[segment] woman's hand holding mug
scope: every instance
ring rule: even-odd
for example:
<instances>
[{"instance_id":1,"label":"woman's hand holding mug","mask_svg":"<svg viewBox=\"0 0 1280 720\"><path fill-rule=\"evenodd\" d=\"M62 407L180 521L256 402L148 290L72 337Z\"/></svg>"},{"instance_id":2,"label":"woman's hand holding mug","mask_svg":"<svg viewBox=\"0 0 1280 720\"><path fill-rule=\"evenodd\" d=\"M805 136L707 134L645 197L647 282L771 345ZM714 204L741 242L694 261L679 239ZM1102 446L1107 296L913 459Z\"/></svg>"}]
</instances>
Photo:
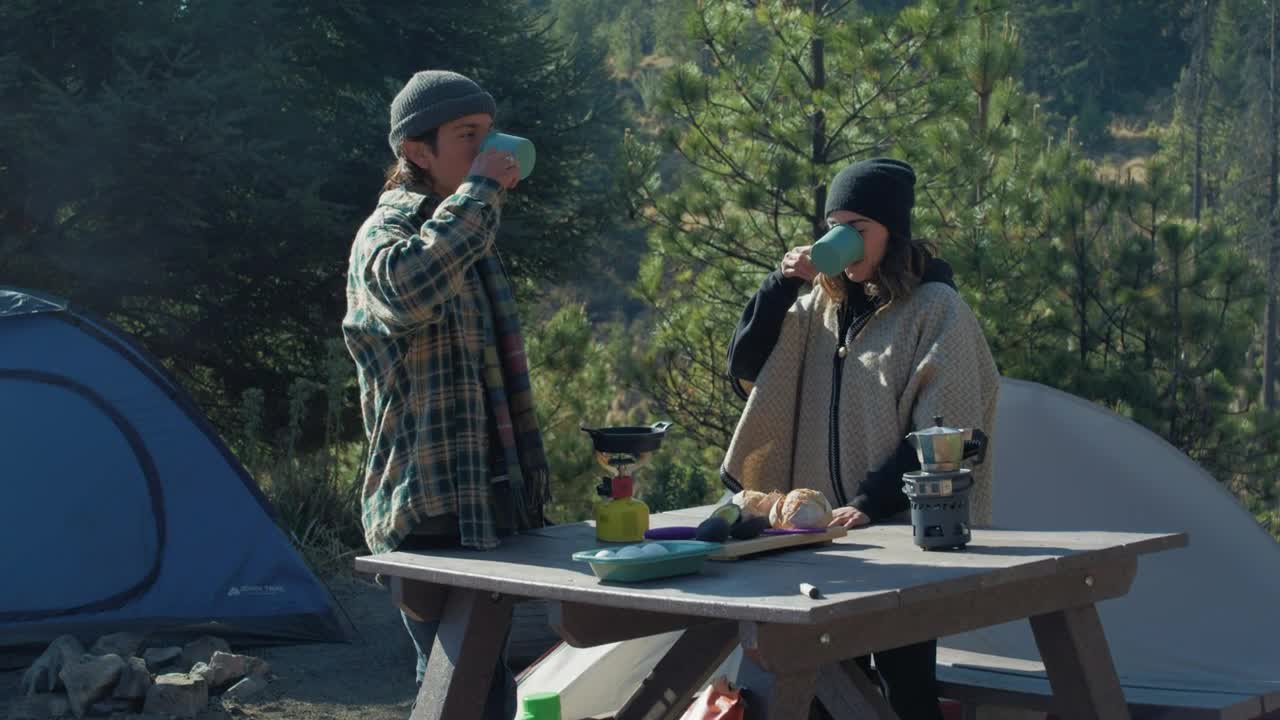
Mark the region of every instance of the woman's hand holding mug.
<instances>
[{"instance_id":1,"label":"woman's hand holding mug","mask_svg":"<svg viewBox=\"0 0 1280 720\"><path fill-rule=\"evenodd\" d=\"M785 254L780 264L780 268L784 277L797 277L807 282L811 282L816 276L817 270L812 261L810 255L811 245L806 245L793 248Z\"/></svg>"}]
</instances>

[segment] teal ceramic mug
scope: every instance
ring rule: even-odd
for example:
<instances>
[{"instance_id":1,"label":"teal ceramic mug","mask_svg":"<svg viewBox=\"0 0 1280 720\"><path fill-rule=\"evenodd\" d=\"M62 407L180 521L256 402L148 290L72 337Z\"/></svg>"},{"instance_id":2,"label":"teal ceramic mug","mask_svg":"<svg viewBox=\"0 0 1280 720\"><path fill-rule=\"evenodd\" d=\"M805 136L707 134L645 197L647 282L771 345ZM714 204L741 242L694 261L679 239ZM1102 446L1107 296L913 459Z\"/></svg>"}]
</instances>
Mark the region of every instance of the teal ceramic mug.
<instances>
[{"instance_id":1,"label":"teal ceramic mug","mask_svg":"<svg viewBox=\"0 0 1280 720\"><path fill-rule=\"evenodd\" d=\"M535 145L529 140L522 137L501 133L494 131L487 136L481 145L480 151L493 150L510 153L515 157L519 167L521 181L525 179L532 173L536 159Z\"/></svg>"},{"instance_id":2,"label":"teal ceramic mug","mask_svg":"<svg viewBox=\"0 0 1280 720\"><path fill-rule=\"evenodd\" d=\"M864 244L862 236L855 227L845 224L838 224L833 227L811 247L810 253L811 259L818 271L830 276L838 275L850 264L860 260L864 253Z\"/></svg>"}]
</instances>

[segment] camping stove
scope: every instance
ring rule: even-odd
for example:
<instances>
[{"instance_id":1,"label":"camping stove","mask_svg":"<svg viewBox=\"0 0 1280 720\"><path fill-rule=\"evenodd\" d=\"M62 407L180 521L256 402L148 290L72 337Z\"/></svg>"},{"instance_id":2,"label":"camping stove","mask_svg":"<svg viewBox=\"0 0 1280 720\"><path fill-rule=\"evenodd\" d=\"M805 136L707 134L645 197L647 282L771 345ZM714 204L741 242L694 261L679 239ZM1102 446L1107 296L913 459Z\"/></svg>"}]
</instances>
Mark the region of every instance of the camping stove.
<instances>
[{"instance_id":1,"label":"camping stove","mask_svg":"<svg viewBox=\"0 0 1280 720\"><path fill-rule=\"evenodd\" d=\"M903 491L910 500L913 542L924 550L943 548L963 549L971 539L969 505L969 493L974 481L972 470L960 467L962 461L971 457L974 464L980 464L985 458L987 437L981 430L944 427L941 416L936 416L934 426L908 434L907 439L916 450L921 469L903 474Z\"/></svg>"},{"instance_id":2,"label":"camping stove","mask_svg":"<svg viewBox=\"0 0 1280 720\"><path fill-rule=\"evenodd\" d=\"M973 483L972 471L967 468L945 472L914 471L903 474L903 491L910 501L913 542L924 550L940 548L963 549L971 538L969 523L969 493Z\"/></svg>"},{"instance_id":3,"label":"camping stove","mask_svg":"<svg viewBox=\"0 0 1280 720\"><path fill-rule=\"evenodd\" d=\"M604 500L596 504L595 513L597 539L604 542L640 542L649 528L649 510L646 504L634 497L634 483L632 472L649 461L660 446L665 433L672 423L661 422L648 426L627 426L592 429L585 427L581 429L591 435L595 457L599 465L614 472L613 476L604 476L596 491Z\"/></svg>"}]
</instances>

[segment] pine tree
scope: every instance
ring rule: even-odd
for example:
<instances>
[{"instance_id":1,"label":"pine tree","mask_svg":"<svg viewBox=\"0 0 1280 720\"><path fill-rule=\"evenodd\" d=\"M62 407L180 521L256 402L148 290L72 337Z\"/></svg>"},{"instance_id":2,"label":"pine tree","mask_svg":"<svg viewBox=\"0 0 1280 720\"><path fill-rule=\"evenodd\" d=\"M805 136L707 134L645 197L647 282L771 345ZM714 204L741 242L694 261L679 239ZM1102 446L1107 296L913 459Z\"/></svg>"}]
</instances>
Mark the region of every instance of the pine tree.
<instances>
[{"instance_id":1,"label":"pine tree","mask_svg":"<svg viewBox=\"0 0 1280 720\"><path fill-rule=\"evenodd\" d=\"M1176 181L1188 166L1154 161L1126 179L1107 179L1072 140L1052 138L1036 100L1017 81L1021 39L1004 6L995 1L969 4L965 12L940 4L914 4L895 18L823 13L806 4L757 2L753 9L718 3L699 4L697 17L710 62L677 69L666 78L664 146L655 147L632 137L630 163L640 179L638 211L652 223L651 254L636 289L653 306L653 331L641 385L706 448L724 449L740 409L725 380L725 347L744 303L787 248L809 242L818 231L825 180L853 158L884 152L912 161L920 178L914 226L956 268L957 284L981 321L1002 373L1059 387L1131 416L1201 462L1225 482L1250 484L1255 498L1275 497L1266 475L1277 459L1274 444L1258 432L1278 422L1255 406L1256 386L1245 353L1255 338L1261 286L1232 233L1191 219L1190 186ZM1218 126L1206 123L1205 138L1216 142Z\"/></svg>"},{"instance_id":2,"label":"pine tree","mask_svg":"<svg viewBox=\"0 0 1280 720\"><path fill-rule=\"evenodd\" d=\"M220 426L233 427L235 402L247 388L263 388L270 427L284 425L288 389L296 377L324 381L325 340L338 336L347 256L353 234L376 200L391 153L386 143L388 102L414 70L448 67L474 75L500 100L499 127L534 139L539 151L537 168L504 208L503 249L524 297L534 294L539 284L609 255L601 246L602 226L613 215L614 165L606 161L621 136L613 88L598 54L573 52L544 31L547 21L520 5L492 0L457 1L402 8L371 2L234 2L81 3L74 14L52 3L16 2L0 6L0 30L13 39L0 65L0 94L15 111L0 118L6 143L0 148L0 274L5 281L63 295L120 322L170 365ZM319 412L307 439L322 437Z\"/></svg>"},{"instance_id":3,"label":"pine tree","mask_svg":"<svg viewBox=\"0 0 1280 720\"><path fill-rule=\"evenodd\" d=\"M1026 64L1022 77L1029 90L1044 97L1054 113L1075 124L1085 144L1096 145L1105 141L1106 122L1113 113L1143 113L1149 103L1172 87L1190 55L1190 45L1184 31L1192 20L1182 13L1182 4L1156 0L1132 0L1118 3L1105 0L1072 0L1066 1L1016 0L1014 7L1017 22L1025 30L1024 45L1027 56L1035 60Z\"/></svg>"},{"instance_id":4,"label":"pine tree","mask_svg":"<svg viewBox=\"0 0 1280 720\"><path fill-rule=\"evenodd\" d=\"M630 162L637 179L637 211L653 223L653 251L636 289L654 308L646 389L666 412L707 448L725 447L740 407L725 377L725 346L746 299L790 247L811 243L823 226L826 182L844 165L875 153L911 154L901 145L962 102L958 77L948 80L950 44L960 21L954 6L928 2L906 10L891 24L850 11L844 4L773 2L753 4L699 2L693 18L698 41L704 46L707 71L684 64L668 75L661 105L666 131L658 148L632 137Z\"/></svg>"}]
</instances>

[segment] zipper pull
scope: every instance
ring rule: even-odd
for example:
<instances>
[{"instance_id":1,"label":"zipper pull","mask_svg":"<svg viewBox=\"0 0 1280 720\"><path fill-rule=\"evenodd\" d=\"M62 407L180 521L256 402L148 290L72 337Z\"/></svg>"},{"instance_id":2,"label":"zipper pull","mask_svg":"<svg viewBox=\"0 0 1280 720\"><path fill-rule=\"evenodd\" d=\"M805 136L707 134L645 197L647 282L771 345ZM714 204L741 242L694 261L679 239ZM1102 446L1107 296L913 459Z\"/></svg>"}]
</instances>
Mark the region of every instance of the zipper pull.
<instances>
[{"instance_id":1,"label":"zipper pull","mask_svg":"<svg viewBox=\"0 0 1280 720\"><path fill-rule=\"evenodd\" d=\"M848 353L848 348L844 345L840 345L837 351L837 356L842 359L846 357Z\"/></svg>"}]
</instances>

